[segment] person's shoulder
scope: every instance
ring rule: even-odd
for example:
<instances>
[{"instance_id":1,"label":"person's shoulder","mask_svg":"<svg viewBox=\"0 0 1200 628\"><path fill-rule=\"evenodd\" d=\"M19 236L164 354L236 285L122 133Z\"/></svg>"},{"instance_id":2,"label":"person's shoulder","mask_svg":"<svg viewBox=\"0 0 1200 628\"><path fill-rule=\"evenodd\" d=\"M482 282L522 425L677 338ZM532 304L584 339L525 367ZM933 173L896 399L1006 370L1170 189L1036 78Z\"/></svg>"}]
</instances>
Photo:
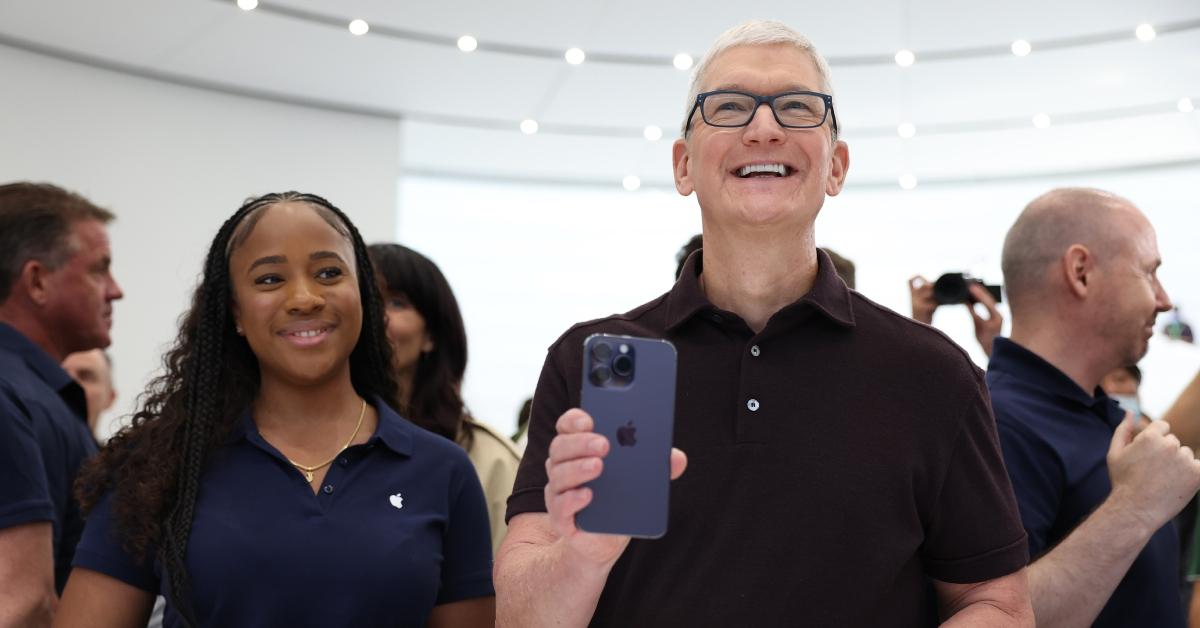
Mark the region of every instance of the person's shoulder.
<instances>
[{"instance_id":1,"label":"person's shoulder","mask_svg":"<svg viewBox=\"0 0 1200 628\"><path fill-rule=\"evenodd\" d=\"M982 379L983 373L963 348L942 331L896 312L867 298L857 291L851 291L856 330L865 335L868 342L882 352L904 356L906 361L919 364L925 372L970 373L974 379Z\"/></svg>"},{"instance_id":2,"label":"person's shoulder","mask_svg":"<svg viewBox=\"0 0 1200 628\"><path fill-rule=\"evenodd\" d=\"M616 314L577 323L568 328L550 347L550 353L558 353L564 350L571 351L582 351L582 340L594 334L604 333L635 336L658 337L665 334L667 323L666 319L667 301L671 292L667 292L652 300L624 313Z\"/></svg>"},{"instance_id":3,"label":"person's shoulder","mask_svg":"<svg viewBox=\"0 0 1200 628\"><path fill-rule=\"evenodd\" d=\"M492 457L507 458L514 460L520 460L520 454L517 450L514 443L508 438L500 434L492 428L471 418L467 418L464 422L464 428L471 430L472 439L470 455L474 455L476 451L487 454Z\"/></svg>"}]
</instances>

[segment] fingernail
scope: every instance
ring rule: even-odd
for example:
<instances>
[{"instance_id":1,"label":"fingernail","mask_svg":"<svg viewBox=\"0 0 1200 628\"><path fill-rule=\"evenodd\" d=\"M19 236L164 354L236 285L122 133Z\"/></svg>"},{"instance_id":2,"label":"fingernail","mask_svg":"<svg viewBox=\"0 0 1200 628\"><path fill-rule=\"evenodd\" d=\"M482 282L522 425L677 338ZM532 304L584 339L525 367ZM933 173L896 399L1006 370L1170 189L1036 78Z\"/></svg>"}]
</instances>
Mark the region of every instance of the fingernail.
<instances>
[{"instance_id":1,"label":"fingernail","mask_svg":"<svg viewBox=\"0 0 1200 628\"><path fill-rule=\"evenodd\" d=\"M598 453L602 451L604 446L604 442L603 439L594 439L590 445L590 450L593 452Z\"/></svg>"},{"instance_id":2,"label":"fingernail","mask_svg":"<svg viewBox=\"0 0 1200 628\"><path fill-rule=\"evenodd\" d=\"M580 430L585 429L587 425L587 420L582 417L576 419L575 423L575 427Z\"/></svg>"}]
</instances>

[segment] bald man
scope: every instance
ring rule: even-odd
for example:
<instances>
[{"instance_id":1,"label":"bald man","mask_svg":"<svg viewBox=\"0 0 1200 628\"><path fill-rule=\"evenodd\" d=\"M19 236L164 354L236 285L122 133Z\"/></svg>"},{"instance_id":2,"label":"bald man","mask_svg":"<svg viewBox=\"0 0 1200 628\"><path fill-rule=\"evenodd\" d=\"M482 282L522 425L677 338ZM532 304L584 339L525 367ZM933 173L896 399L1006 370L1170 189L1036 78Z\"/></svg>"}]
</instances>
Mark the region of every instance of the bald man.
<instances>
[{"instance_id":1,"label":"bald man","mask_svg":"<svg viewBox=\"0 0 1200 628\"><path fill-rule=\"evenodd\" d=\"M1005 462L1017 496L1030 550L1029 583L1038 626L1186 626L1178 588L1178 537L1171 520L1200 488L1200 461L1169 432L1169 424L1159 420L1140 429L1098 385L1111 369L1137 362L1146 351L1157 313L1171 309L1170 301L1155 273L1161 262L1152 225L1132 203L1111 193L1090 189L1056 189L1027 205L1006 237L1001 261L1013 319L1011 339L996 338L987 376Z\"/></svg>"}]
</instances>

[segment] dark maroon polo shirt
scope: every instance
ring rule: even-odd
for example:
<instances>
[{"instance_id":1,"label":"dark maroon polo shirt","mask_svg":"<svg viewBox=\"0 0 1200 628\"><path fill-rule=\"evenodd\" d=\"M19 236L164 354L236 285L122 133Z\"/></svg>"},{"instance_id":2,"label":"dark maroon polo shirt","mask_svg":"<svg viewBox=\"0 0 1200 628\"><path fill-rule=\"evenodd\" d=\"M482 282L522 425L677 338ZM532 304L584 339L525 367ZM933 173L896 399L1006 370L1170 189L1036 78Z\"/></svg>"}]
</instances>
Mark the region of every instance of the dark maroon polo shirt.
<instances>
[{"instance_id":1,"label":"dark maroon polo shirt","mask_svg":"<svg viewBox=\"0 0 1200 628\"><path fill-rule=\"evenodd\" d=\"M678 370L674 443L690 457L686 473L671 485L669 532L660 540L633 540L612 570L593 619L592 626L924 626L938 623L930 578L961 584L983 581L1014 573L1026 564L1026 538L1000 452L983 374L957 345L936 330L899 315L846 288L823 252L811 293L776 313L761 332L755 335L737 315L713 307L699 284L700 254L693 255L672 291L630 312L574 326L551 346L534 397L528 445L508 507L508 516L544 510L545 460L558 416L579 404L583 339L598 332L670 339L678 350Z\"/></svg>"}]
</instances>

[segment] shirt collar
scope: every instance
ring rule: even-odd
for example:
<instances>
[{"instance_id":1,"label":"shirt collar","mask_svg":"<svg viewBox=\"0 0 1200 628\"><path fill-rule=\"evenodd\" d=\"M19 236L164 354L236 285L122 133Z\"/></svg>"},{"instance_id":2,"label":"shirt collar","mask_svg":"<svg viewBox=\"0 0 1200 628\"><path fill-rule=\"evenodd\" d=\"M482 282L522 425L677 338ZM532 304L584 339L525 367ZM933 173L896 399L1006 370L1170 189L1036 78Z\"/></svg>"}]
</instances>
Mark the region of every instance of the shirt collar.
<instances>
[{"instance_id":1,"label":"shirt collar","mask_svg":"<svg viewBox=\"0 0 1200 628\"><path fill-rule=\"evenodd\" d=\"M6 350L21 357L31 370L56 392L75 382L68 373L46 352L13 327L5 323L0 323L0 350Z\"/></svg>"},{"instance_id":2,"label":"shirt collar","mask_svg":"<svg viewBox=\"0 0 1200 628\"><path fill-rule=\"evenodd\" d=\"M1008 338L998 337L994 340L993 352L988 365L988 370L1002 373L1043 391L1068 400L1093 412L1110 423L1117 424L1124 416L1124 412L1098 385L1090 395L1073 380L1059 369L1035 353Z\"/></svg>"},{"instance_id":3,"label":"shirt collar","mask_svg":"<svg viewBox=\"0 0 1200 628\"><path fill-rule=\"evenodd\" d=\"M413 430L422 429L402 417L378 396L373 396L369 401L378 413L378 422L375 433L368 439L367 444L372 445L380 443L400 455L411 456L413 448ZM253 441L262 438L253 422L251 409L247 407L243 412L241 419L235 426L231 435L233 443L242 438Z\"/></svg>"},{"instance_id":4,"label":"shirt collar","mask_svg":"<svg viewBox=\"0 0 1200 628\"><path fill-rule=\"evenodd\" d=\"M818 264L817 275L811 290L794 303L780 310L777 316L811 308L843 327L855 327L855 322L850 290L838 275L829 256L823 250L817 249ZM679 279L667 296L667 328L672 331L698 313L715 309L704 293L700 283L703 249L692 253L685 263Z\"/></svg>"}]
</instances>

